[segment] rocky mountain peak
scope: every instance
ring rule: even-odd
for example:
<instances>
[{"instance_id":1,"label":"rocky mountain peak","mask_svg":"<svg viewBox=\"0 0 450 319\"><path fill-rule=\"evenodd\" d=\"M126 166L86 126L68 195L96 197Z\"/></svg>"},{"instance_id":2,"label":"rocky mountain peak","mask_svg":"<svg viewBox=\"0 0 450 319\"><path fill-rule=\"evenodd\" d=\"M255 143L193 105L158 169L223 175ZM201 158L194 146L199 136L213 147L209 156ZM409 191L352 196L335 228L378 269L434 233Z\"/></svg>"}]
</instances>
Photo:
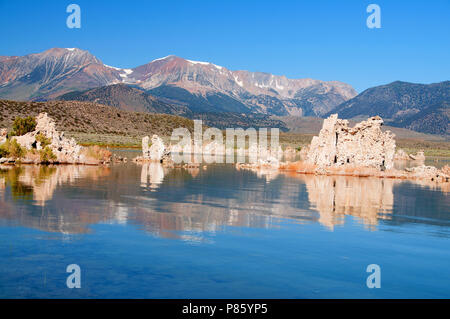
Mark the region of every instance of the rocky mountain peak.
<instances>
[{"instance_id":1,"label":"rocky mountain peak","mask_svg":"<svg viewBox=\"0 0 450 319\"><path fill-rule=\"evenodd\" d=\"M283 115L291 114L322 115L357 94L350 85L339 82L328 82L310 79L294 79L262 72L234 71L213 63L187 59L172 55L156 59L146 64L134 68L124 69L106 65L87 51L76 48L53 48L40 53L27 55L22 57L0 57L0 98L19 99L50 99L71 91L78 91L120 83L131 84L147 91L154 90L159 92L151 92L170 102L183 105L191 105L198 111L229 111Z\"/></svg>"}]
</instances>

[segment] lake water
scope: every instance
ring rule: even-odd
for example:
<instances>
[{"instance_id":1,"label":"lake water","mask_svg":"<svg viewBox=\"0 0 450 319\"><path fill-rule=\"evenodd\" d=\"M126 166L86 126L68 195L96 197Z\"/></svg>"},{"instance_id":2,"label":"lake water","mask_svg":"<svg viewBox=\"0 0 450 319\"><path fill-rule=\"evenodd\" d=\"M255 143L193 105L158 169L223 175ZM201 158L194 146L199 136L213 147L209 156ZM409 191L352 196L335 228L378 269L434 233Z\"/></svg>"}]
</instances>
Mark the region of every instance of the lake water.
<instances>
[{"instance_id":1,"label":"lake water","mask_svg":"<svg viewBox=\"0 0 450 319\"><path fill-rule=\"evenodd\" d=\"M404 181L367 178L332 177L238 170L230 165L208 165L206 169L166 169L156 164L139 165L129 163L103 167L76 166L0 168L0 297L5 298L450 298L450 189ZM81 270L81 289L69 289L66 285L68 264L78 264ZM381 288L368 289L366 267L371 264L379 264L381 272Z\"/></svg>"}]
</instances>

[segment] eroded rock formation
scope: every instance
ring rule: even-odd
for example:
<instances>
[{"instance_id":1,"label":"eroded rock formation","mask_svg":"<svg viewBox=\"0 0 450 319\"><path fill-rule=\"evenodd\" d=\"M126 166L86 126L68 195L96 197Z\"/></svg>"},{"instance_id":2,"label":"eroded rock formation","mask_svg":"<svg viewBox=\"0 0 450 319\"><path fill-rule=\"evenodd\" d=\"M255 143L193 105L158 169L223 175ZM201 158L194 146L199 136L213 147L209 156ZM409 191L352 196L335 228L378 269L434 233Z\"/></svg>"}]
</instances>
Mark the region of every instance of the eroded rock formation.
<instances>
[{"instance_id":1,"label":"eroded rock formation","mask_svg":"<svg viewBox=\"0 0 450 319\"><path fill-rule=\"evenodd\" d=\"M149 144L149 136L146 136L142 138L142 148L143 158L148 159L150 158L150 154L149 149L150 149Z\"/></svg>"},{"instance_id":2,"label":"eroded rock formation","mask_svg":"<svg viewBox=\"0 0 450 319\"><path fill-rule=\"evenodd\" d=\"M307 156L306 162L320 166L340 166L348 164L356 166L367 167L373 167L383 170L392 168L395 151L395 143L394 136L390 131L382 132L381 127L384 121L378 116L372 117L356 125L352 128L348 126L348 120L338 119L337 113L324 120L323 126L318 136L315 136L312 141Z\"/></svg>"},{"instance_id":3,"label":"eroded rock formation","mask_svg":"<svg viewBox=\"0 0 450 319\"><path fill-rule=\"evenodd\" d=\"M171 162L170 150L165 147L164 143L160 137L156 134L151 137L151 144L149 147L149 138L150 137L146 136L142 138L142 152L143 152L142 156L136 157L133 161L140 162L156 162L166 164Z\"/></svg>"},{"instance_id":4,"label":"eroded rock formation","mask_svg":"<svg viewBox=\"0 0 450 319\"><path fill-rule=\"evenodd\" d=\"M64 133L56 130L56 122L45 113L40 113L36 118L36 126L34 130L23 135L10 137L10 140L15 140L22 149L21 154L16 154L8 158L1 158L0 162L12 164L16 163L29 164L46 164L50 163L57 164L80 164L97 165L111 162L111 152L98 146L84 147L78 145L74 138L65 138Z\"/></svg>"},{"instance_id":5,"label":"eroded rock formation","mask_svg":"<svg viewBox=\"0 0 450 319\"><path fill-rule=\"evenodd\" d=\"M415 167L407 168L405 170L410 173L413 177L417 179L426 180L443 183L448 182L450 181L450 176L448 173L449 170L447 166L440 170L433 166L420 165Z\"/></svg>"},{"instance_id":6,"label":"eroded rock formation","mask_svg":"<svg viewBox=\"0 0 450 319\"><path fill-rule=\"evenodd\" d=\"M43 136L51 143L48 145L53 153L56 157L56 161L62 163L82 163L84 159L82 157L81 153L82 147L76 143L76 142L73 138L69 139L64 136L64 132L58 132L56 129L56 124L54 120L48 117L47 113L40 113L36 118L36 127L34 131L21 136L14 137L20 145L28 150L34 149L39 150L43 148L40 140L36 137Z\"/></svg>"},{"instance_id":7,"label":"eroded rock formation","mask_svg":"<svg viewBox=\"0 0 450 319\"><path fill-rule=\"evenodd\" d=\"M164 154L165 148L165 146L162 140L159 136L155 134L155 135L152 136L151 141L151 145L149 149L148 147L148 151L147 154L144 154L144 157L154 161L161 161L162 158Z\"/></svg>"}]
</instances>

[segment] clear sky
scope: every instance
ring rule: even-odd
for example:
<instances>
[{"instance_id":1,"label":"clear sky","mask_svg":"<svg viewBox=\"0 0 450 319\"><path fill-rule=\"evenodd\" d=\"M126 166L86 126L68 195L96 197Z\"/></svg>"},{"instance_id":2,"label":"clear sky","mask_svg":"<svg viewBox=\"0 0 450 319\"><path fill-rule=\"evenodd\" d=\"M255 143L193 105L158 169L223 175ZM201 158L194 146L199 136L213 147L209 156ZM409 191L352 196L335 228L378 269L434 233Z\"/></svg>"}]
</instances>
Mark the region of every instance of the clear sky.
<instances>
[{"instance_id":1,"label":"clear sky","mask_svg":"<svg viewBox=\"0 0 450 319\"><path fill-rule=\"evenodd\" d=\"M128 1L64 0L54 1L40 1L0 0L0 55L21 55L40 52L52 47L76 47L90 51L106 64L118 67L134 67L148 62L156 58L174 54L187 59L211 62L235 70L263 71L292 78L312 78L324 80L337 80L349 83L359 92L369 87L398 80L422 83L438 82L450 79L450 0L413 1L377 0L366 1L338 0L330 1L240 0ZM81 29L69 29L66 25L66 6L76 2L81 8ZM381 6L381 29L369 29L366 25L366 8L371 2Z\"/></svg>"}]
</instances>

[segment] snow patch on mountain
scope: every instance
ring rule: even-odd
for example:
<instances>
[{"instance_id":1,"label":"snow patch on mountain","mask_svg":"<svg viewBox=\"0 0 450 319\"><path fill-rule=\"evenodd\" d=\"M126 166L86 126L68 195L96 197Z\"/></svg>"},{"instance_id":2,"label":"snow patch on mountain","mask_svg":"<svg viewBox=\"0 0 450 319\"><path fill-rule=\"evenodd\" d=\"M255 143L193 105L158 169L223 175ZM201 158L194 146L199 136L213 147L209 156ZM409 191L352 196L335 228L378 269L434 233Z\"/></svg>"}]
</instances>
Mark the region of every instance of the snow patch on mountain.
<instances>
[{"instance_id":1,"label":"snow patch on mountain","mask_svg":"<svg viewBox=\"0 0 450 319\"><path fill-rule=\"evenodd\" d=\"M279 85L277 80L276 82L275 80L275 86L277 90L284 90L285 87L283 85Z\"/></svg>"},{"instance_id":2,"label":"snow patch on mountain","mask_svg":"<svg viewBox=\"0 0 450 319\"><path fill-rule=\"evenodd\" d=\"M121 72L119 75L120 77L124 78L124 80L128 78L128 74L129 75L134 72L133 71L132 69L127 69L119 68L111 66L104 64L103 64L104 66L115 70Z\"/></svg>"},{"instance_id":3,"label":"snow patch on mountain","mask_svg":"<svg viewBox=\"0 0 450 319\"><path fill-rule=\"evenodd\" d=\"M123 69L111 66L104 64L103 63L104 66L110 68L114 69L118 71L122 71Z\"/></svg>"},{"instance_id":4,"label":"snow patch on mountain","mask_svg":"<svg viewBox=\"0 0 450 319\"><path fill-rule=\"evenodd\" d=\"M207 62L195 61L191 60L185 60L193 64L209 65L211 63Z\"/></svg>"},{"instance_id":5,"label":"snow patch on mountain","mask_svg":"<svg viewBox=\"0 0 450 319\"><path fill-rule=\"evenodd\" d=\"M175 56L173 55L170 55L160 58L155 59L151 61L151 63L154 62L164 60Z\"/></svg>"},{"instance_id":6,"label":"snow patch on mountain","mask_svg":"<svg viewBox=\"0 0 450 319\"><path fill-rule=\"evenodd\" d=\"M243 87L243 83L241 80L240 82L237 76L234 76L234 79L237 84L242 87Z\"/></svg>"},{"instance_id":7,"label":"snow patch on mountain","mask_svg":"<svg viewBox=\"0 0 450 319\"><path fill-rule=\"evenodd\" d=\"M222 70L224 68L221 66L219 66L209 62L196 61L190 60L185 60L188 61L188 62L193 64L196 65L194 64L207 65L211 65L218 69L218 70Z\"/></svg>"}]
</instances>

